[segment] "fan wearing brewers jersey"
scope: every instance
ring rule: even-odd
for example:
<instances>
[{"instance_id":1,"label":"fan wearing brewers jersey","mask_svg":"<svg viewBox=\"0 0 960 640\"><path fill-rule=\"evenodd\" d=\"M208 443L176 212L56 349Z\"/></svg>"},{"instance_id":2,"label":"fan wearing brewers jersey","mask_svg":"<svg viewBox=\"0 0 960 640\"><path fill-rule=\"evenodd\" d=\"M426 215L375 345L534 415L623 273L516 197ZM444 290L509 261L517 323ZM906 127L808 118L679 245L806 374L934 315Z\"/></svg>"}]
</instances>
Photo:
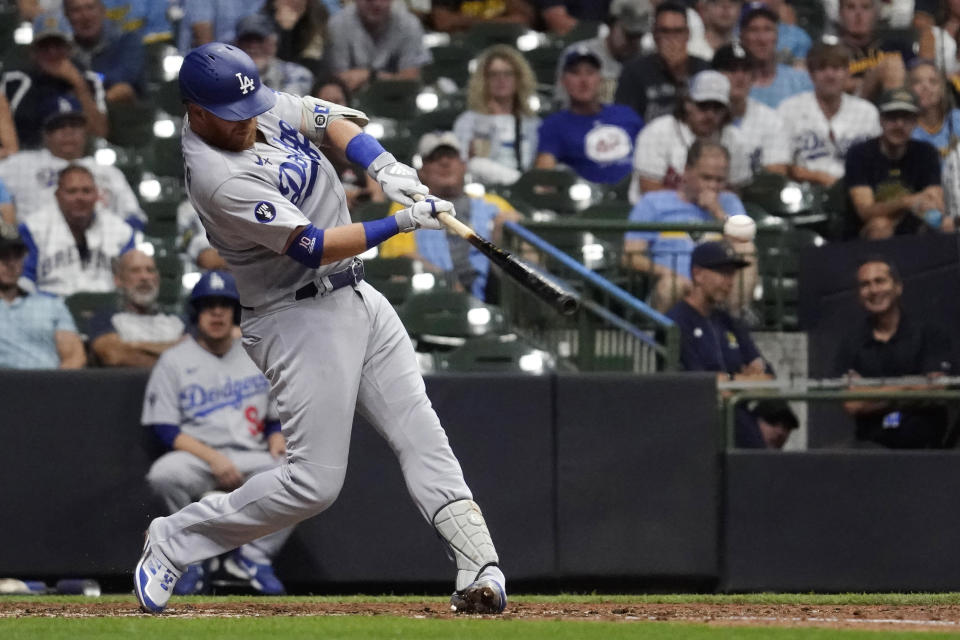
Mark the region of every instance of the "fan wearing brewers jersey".
<instances>
[{"instance_id":1,"label":"fan wearing brewers jersey","mask_svg":"<svg viewBox=\"0 0 960 640\"><path fill-rule=\"evenodd\" d=\"M193 335L163 353L149 377L141 420L169 451L155 461L146 478L152 489L163 499L172 514L210 491L235 489L253 475L281 464L286 451L280 425L269 399L269 383L248 356L233 333L239 313L239 297L233 276L226 272L210 271L200 277L189 298L190 313L195 325ZM227 573L246 581L261 594L282 594L286 590L273 571L271 561L293 530L288 526L229 552L222 562ZM173 589L178 596L205 592L209 584L209 565L199 563L189 566Z\"/></svg>"}]
</instances>

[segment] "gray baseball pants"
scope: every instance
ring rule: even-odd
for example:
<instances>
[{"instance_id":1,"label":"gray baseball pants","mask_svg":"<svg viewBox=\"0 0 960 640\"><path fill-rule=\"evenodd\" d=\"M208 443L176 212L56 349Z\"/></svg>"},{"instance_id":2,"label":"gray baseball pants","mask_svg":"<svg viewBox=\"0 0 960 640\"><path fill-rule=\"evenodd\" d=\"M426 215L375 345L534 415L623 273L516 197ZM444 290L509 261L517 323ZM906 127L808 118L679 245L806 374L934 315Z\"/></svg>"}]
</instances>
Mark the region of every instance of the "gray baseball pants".
<instances>
[{"instance_id":1,"label":"gray baseball pants","mask_svg":"<svg viewBox=\"0 0 960 640\"><path fill-rule=\"evenodd\" d=\"M422 515L429 521L440 508L453 500L473 498L426 393L411 343L400 320L386 298L363 281L356 288L344 287L321 297L244 312L242 324L244 348L272 384L289 453L282 466L256 475L230 494L206 497L169 516L155 519L149 527L153 551L177 569L224 552L320 513L334 502L344 482L354 410L359 410L385 439L399 460L407 488Z\"/></svg>"},{"instance_id":2,"label":"gray baseball pants","mask_svg":"<svg viewBox=\"0 0 960 640\"><path fill-rule=\"evenodd\" d=\"M151 488L165 503L170 513L174 513L187 506L206 493L218 490L217 482L206 462L186 451L172 451L163 455L154 462L147 475L147 481ZM275 468L280 464L268 451L227 449L220 449L231 461L246 480L258 473ZM251 561L262 564L270 564L294 529L290 526L243 545L242 554Z\"/></svg>"}]
</instances>

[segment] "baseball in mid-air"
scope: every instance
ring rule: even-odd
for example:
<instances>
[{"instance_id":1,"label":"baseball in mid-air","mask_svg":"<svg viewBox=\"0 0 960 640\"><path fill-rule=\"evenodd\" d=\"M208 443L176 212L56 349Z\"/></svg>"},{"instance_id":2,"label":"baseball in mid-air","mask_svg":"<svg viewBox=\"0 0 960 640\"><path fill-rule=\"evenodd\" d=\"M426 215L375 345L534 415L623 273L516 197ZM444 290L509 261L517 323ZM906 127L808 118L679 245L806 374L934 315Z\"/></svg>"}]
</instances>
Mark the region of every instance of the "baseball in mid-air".
<instances>
[{"instance_id":1,"label":"baseball in mid-air","mask_svg":"<svg viewBox=\"0 0 960 640\"><path fill-rule=\"evenodd\" d=\"M724 223L723 234L728 238L735 241L744 242L752 241L756 235L756 224L750 216L743 214L736 214L727 218Z\"/></svg>"}]
</instances>

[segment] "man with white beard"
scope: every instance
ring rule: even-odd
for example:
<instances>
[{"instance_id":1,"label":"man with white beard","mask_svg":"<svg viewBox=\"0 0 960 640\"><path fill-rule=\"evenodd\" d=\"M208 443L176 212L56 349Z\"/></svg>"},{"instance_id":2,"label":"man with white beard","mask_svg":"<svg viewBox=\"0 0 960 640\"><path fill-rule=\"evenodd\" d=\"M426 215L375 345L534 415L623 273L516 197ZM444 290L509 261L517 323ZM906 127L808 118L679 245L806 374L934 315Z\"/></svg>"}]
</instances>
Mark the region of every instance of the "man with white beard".
<instances>
[{"instance_id":1,"label":"man with white beard","mask_svg":"<svg viewBox=\"0 0 960 640\"><path fill-rule=\"evenodd\" d=\"M177 316L160 312L157 303L159 291L159 275L153 258L139 250L130 250L114 261L114 278L118 295L117 309L103 311L92 319L89 328L91 349L102 365L112 366L152 367L162 352L180 342L184 329L184 322Z\"/></svg>"}]
</instances>

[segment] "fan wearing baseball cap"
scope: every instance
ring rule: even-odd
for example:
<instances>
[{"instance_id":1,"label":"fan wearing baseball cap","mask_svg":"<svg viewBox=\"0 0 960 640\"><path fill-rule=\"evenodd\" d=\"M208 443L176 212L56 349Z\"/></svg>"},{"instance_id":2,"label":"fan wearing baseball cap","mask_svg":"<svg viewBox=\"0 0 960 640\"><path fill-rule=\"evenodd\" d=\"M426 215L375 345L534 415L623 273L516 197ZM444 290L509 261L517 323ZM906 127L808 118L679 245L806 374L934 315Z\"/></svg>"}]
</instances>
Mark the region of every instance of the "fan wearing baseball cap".
<instances>
[{"instance_id":1,"label":"fan wearing baseball cap","mask_svg":"<svg viewBox=\"0 0 960 640\"><path fill-rule=\"evenodd\" d=\"M563 66L566 55L577 49L586 48L593 52L601 62L601 74L603 78L603 87L601 93L601 102L612 102L622 68L622 64L636 55L641 51L641 42L644 36L650 32L652 21L653 8L649 0L613 0L606 23L608 27L606 35L598 35L593 38L576 42L566 47L558 61L555 86L555 99L560 104L567 105L568 97L562 82Z\"/></svg>"},{"instance_id":2,"label":"fan wearing baseball cap","mask_svg":"<svg viewBox=\"0 0 960 640\"><path fill-rule=\"evenodd\" d=\"M722 73L730 83L730 104L731 124L739 131L750 159L750 168L753 173L762 170L769 172L785 174L791 159L788 141L783 137L784 123L776 111L749 96L752 80L752 63L741 45L737 42L724 45L717 50L712 61L713 69Z\"/></svg>"},{"instance_id":3,"label":"fan wearing baseball cap","mask_svg":"<svg viewBox=\"0 0 960 640\"><path fill-rule=\"evenodd\" d=\"M464 221L482 237L499 244L503 222L520 220L520 214L503 198L491 193L478 195L464 191L467 166L459 138L452 132L431 132L422 136L418 144L418 154L423 162L418 174L422 182L436 196L453 202L459 219ZM380 245L380 257L409 256L423 261L426 268L446 279L451 288L468 292L479 300L494 302L498 283L496 275L490 268L490 261L464 239L441 230L420 229L410 234L396 235ZM392 215L403 207L395 201L389 211Z\"/></svg>"},{"instance_id":4,"label":"fan wearing baseball cap","mask_svg":"<svg viewBox=\"0 0 960 640\"><path fill-rule=\"evenodd\" d=\"M911 134L917 123L918 108L915 96L906 87L884 92L879 103L881 135L852 146L847 154L845 168L845 182L854 210L847 215L846 237L861 237L869 239L880 239L898 235L924 233L932 228L952 232L954 224L952 216L944 216L945 209L938 150L929 143L911 139Z\"/></svg>"},{"instance_id":5,"label":"fan wearing baseball cap","mask_svg":"<svg viewBox=\"0 0 960 640\"><path fill-rule=\"evenodd\" d=\"M681 347L680 360L683 370L716 372L719 380L756 380L771 379L773 371L757 348L745 326L730 315L724 308L733 289L737 274L750 263L727 242L704 242L697 246L691 254L690 291L665 314L679 326ZM762 448L766 446L755 419L744 409L740 409L736 417L735 444L739 447Z\"/></svg>"},{"instance_id":6,"label":"fan wearing baseball cap","mask_svg":"<svg viewBox=\"0 0 960 640\"><path fill-rule=\"evenodd\" d=\"M678 105L675 114L657 118L643 129L637 139L634 160L634 179L630 187L630 201L636 202L642 193L664 189L673 189L678 186L685 167L688 150L696 140L707 140L721 143L730 154L727 182L737 188L751 179L750 158L739 131L732 125L729 108L730 82L723 74L713 70L704 70L692 78L688 92Z\"/></svg>"},{"instance_id":7,"label":"fan wearing baseball cap","mask_svg":"<svg viewBox=\"0 0 960 640\"><path fill-rule=\"evenodd\" d=\"M600 71L602 62L590 49L583 47L569 52L563 60L562 82L570 98L570 107L550 115L541 125L535 167L549 169L564 163L583 178L592 182L611 184L626 178L631 172L634 141L644 122L630 107L602 103L600 97L602 79Z\"/></svg>"},{"instance_id":8,"label":"fan wearing baseball cap","mask_svg":"<svg viewBox=\"0 0 960 640\"><path fill-rule=\"evenodd\" d=\"M27 244L15 226L0 219L0 368L29 369L81 369L86 363L84 347L74 322L62 298L40 293L30 293L19 286L28 252Z\"/></svg>"}]
</instances>

